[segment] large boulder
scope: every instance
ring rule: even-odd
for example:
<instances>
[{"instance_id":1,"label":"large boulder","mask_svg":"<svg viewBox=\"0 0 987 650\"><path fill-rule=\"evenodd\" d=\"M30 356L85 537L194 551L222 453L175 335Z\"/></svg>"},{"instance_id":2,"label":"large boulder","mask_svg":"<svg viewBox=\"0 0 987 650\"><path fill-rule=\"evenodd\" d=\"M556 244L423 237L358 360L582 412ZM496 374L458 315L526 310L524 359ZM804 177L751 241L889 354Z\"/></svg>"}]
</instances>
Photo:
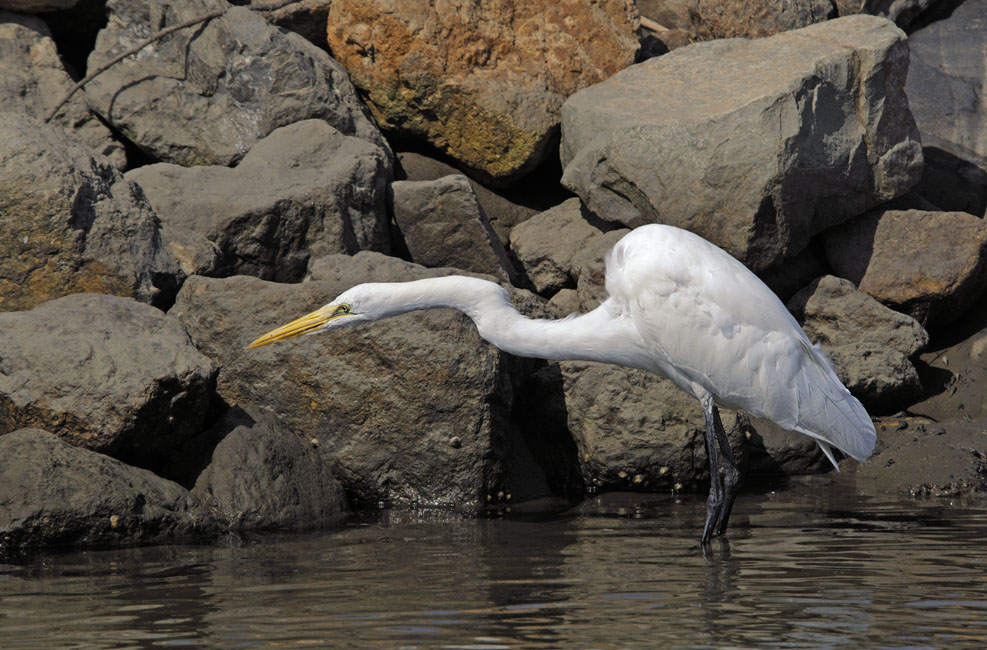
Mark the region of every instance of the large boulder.
<instances>
[{"instance_id":1,"label":"large boulder","mask_svg":"<svg viewBox=\"0 0 987 650\"><path fill-rule=\"evenodd\" d=\"M870 411L895 412L922 397L922 385L913 361L928 343L928 335L919 323L909 316L889 309L867 294L857 290L853 283L830 275L819 278L790 299L787 306L799 320L810 340L819 344L832 362L841 381Z\"/></svg>"},{"instance_id":2,"label":"large boulder","mask_svg":"<svg viewBox=\"0 0 987 650\"><path fill-rule=\"evenodd\" d=\"M312 443L287 431L273 415L248 406L246 411L254 421L234 427L212 450L210 463L198 477L191 493L212 510L218 523L227 530L284 529L295 530L314 528L340 522L346 510L342 489Z\"/></svg>"},{"instance_id":3,"label":"large boulder","mask_svg":"<svg viewBox=\"0 0 987 650\"><path fill-rule=\"evenodd\" d=\"M146 470L130 466L104 455L75 447L44 430L25 428L0 436L0 491L0 558L44 547L156 544L216 536L218 529L210 511L185 489Z\"/></svg>"},{"instance_id":4,"label":"large boulder","mask_svg":"<svg viewBox=\"0 0 987 650\"><path fill-rule=\"evenodd\" d=\"M889 210L873 211L827 232L823 237L827 259L836 274L855 283L859 289L896 310L909 314L921 323L936 326L953 322L965 313L982 296L987 280L987 227L981 219L959 212L930 212L922 210Z\"/></svg>"},{"instance_id":5,"label":"large boulder","mask_svg":"<svg viewBox=\"0 0 987 650\"><path fill-rule=\"evenodd\" d=\"M166 303L175 296L180 271L176 262L162 245L157 218L138 186L125 181L107 158L95 154L58 127L45 125L29 117L12 113L0 113L0 238L0 311L28 309L48 299L79 292L95 292L129 296L148 302Z\"/></svg>"},{"instance_id":6,"label":"large boulder","mask_svg":"<svg viewBox=\"0 0 987 650\"><path fill-rule=\"evenodd\" d=\"M0 12L0 111L18 112L43 120L74 84L63 64L49 28L41 19L28 15ZM127 161L124 149L111 132L90 110L81 93L76 93L54 115L52 122L69 132L97 153L107 156L118 169L124 168Z\"/></svg>"},{"instance_id":7,"label":"large boulder","mask_svg":"<svg viewBox=\"0 0 987 650\"><path fill-rule=\"evenodd\" d=\"M185 165L227 165L238 161L257 142L277 128L308 118L323 119L344 134L363 138L387 150L387 145L359 100L345 70L325 52L298 35L269 25L261 15L245 7L232 7L223 0L111 0L107 2L108 22L98 37L87 65L93 70L161 29L226 7L224 14L189 29L177 31L112 66L85 86L85 94L91 106L106 120L155 160Z\"/></svg>"},{"instance_id":8,"label":"large boulder","mask_svg":"<svg viewBox=\"0 0 987 650\"><path fill-rule=\"evenodd\" d=\"M242 276L223 279L192 277L185 283L172 312L184 322L205 354L222 361L218 391L231 404L249 403L272 409L289 430L308 439L318 439L319 449L330 461L333 472L351 494L375 504L379 499L476 507L501 493L517 500L549 493L545 477L526 448L510 417L521 362L483 342L469 318L453 310L420 311L368 325L245 351L244 345L268 330L324 304L349 287L365 281L400 281L451 274L450 270L430 270L376 253L362 252L353 257L335 255L313 265L313 280L287 286Z\"/></svg>"},{"instance_id":9,"label":"large boulder","mask_svg":"<svg viewBox=\"0 0 987 650\"><path fill-rule=\"evenodd\" d=\"M509 282L514 276L514 270L503 245L488 221L467 178L461 175L452 175L432 181L397 181L392 184L394 219L412 260L426 267L453 267L474 272L492 275Z\"/></svg>"},{"instance_id":10,"label":"large boulder","mask_svg":"<svg viewBox=\"0 0 987 650\"><path fill-rule=\"evenodd\" d=\"M309 260L332 253L355 253L361 250L389 251L387 186L391 173L389 153L366 140L343 134L322 120L306 120L277 129L255 145L236 167L214 166L184 167L164 162L128 171L126 178L139 184L162 221L166 240L186 272L218 276L245 274L282 282L300 281L306 272ZM206 251L216 250L215 255L186 255L196 234L208 242Z\"/></svg>"},{"instance_id":11,"label":"large boulder","mask_svg":"<svg viewBox=\"0 0 987 650\"><path fill-rule=\"evenodd\" d=\"M129 299L99 294L76 294L45 303L29 311L0 313L0 435L24 427L44 428L72 444L111 455L131 463L154 469L187 439L199 432L215 388L216 366L197 350L180 321L147 305Z\"/></svg>"},{"instance_id":12,"label":"large boulder","mask_svg":"<svg viewBox=\"0 0 987 650\"><path fill-rule=\"evenodd\" d=\"M484 179L501 184L515 179L538 164L549 152L559 125L559 109L566 97L578 89L599 82L632 63L639 46L635 32L639 18L632 0L588 3L578 1L492 2L477 3L458 0L439 4L428 0L334 0L329 13L328 42L332 52L349 71L355 84L362 89L377 121L386 131L427 141Z\"/></svg>"},{"instance_id":13,"label":"large boulder","mask_svg":"<svg viewBox=\"0 0 987 650\"><path fill-rule=\"evenodd\" d=\"M930 151L929 160L932 166L918 190L942 209L968 211L982 217L987 209L987 57L984 53L984 35L987 31L987 0L968 0L955 7L951 14L916 31L909 38L911 62L906 89L913 114L921 132L923 145Z\"/></svg>"},{"instance_id":14,"label":"large boulder","mask_svg":"<svg viewBox=\"0 0 987 650\"><path fill-rule=\"evenodd\" d=\"M632 227L655 221L690 229L726 249L756 271L762 271L801 251L815 234L909 190L921 173L921 146L903 89L908 63L907 42L903 33L886 19L854 15L763 39L728 39L691 45L632 67L567 99L562 111L563 183L579 195L593 212Z\"/></svg>"}]
</instances>

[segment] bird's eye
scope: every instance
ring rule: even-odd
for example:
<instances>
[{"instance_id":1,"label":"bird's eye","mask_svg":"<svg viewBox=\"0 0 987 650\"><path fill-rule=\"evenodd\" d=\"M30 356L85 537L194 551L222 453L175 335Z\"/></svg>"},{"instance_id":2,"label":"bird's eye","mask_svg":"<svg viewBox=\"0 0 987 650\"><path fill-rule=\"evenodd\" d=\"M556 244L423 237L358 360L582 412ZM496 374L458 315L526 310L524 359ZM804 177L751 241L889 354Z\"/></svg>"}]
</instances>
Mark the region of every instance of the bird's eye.
<instances>
[{"instance_id":1,"label":"bird's eye","mask_svg":"<svg viewBox=\"0 0 987 650\"><path fill-rule=\"evenodd\" d=\"M350 304L343 304L338 306L335 312L337 314L346 314L350 312Z\"/></svg>"}]
</instances>

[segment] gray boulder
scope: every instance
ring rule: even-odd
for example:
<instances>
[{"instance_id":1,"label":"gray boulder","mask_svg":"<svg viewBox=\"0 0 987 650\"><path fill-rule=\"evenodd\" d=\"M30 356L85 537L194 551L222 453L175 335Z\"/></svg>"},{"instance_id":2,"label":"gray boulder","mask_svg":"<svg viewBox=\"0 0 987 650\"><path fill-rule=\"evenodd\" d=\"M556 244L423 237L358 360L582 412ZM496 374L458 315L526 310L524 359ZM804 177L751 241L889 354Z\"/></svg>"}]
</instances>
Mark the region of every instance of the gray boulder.
<instances>
[{"instance_id":1,"label":"gray boulder","mask_svg":"<svg viewBox=\"0 0 987 650\"><path fill-rule=\"evenodd\" d=\"M693 490L709 479L704 439L704 420L699 402L688 396L670 381L645 371L579 362L561 362L569 429L576 444L580 466L586 485L603 489L678 490ZM723 411L721 415L738 463L744 463L746 439L741 433L745 418L738 418L736 413Z\"/></svg>"},{"instance_id":2,"label":"gray boulder","mask_svg":"<svg viewBox=\"0 0 987 650\"><path fill-rule=\"evenodd\" d=\"M277 129L252 147L236 167L214 166L184 167L163 162L129 171L125 177L141 186L162 222L166 241L186 272L218 276L245 274L282 282L299 281L305 274L309 260L331 253L355 253L361 250L389 251L389 242L386 187L391 173L389 153L365 140L343 134L322 120L306 120Z\"/></svg>"},{"instance_id":3,"label":"gray boulder","mask_svg":"<svg viewBox=\"0 0 987 650\"><path fill-rule=\"evenodd\" d=\"M192 494L211 509L220 525L227 530L288 529L294 530L316 528L341 521L346 509L342 489L317 451L315 441L309 442L285 430L274 416L255 408L247 408L253 422L235 427L212 450L210 463L198 477Z\"/></svg>"},{"instance_id":4,"label":"gray boulder","mask_svg":"<svg viewBox=\"0 0 987 650\"><path fill-rule=\"evenodd\" d=\"M107 158L97 155L62 130L16 113L0 113L0 195L3 205L0 222L0 311L27 309L52 298L78 292L110 293L162 304L171 301L181 274L175 259L162 246L157 218L138 186L125 181Z\"/></svg>"},{"instance_id":5,"label":"gray boulder","mask_svg":"<svg viewBox=\"0 0 987 650\"><path fill-rule=\"evenodd\" d=\"M468 179L483 212L503 244L507 245L510 228L539 212L532 204L541 205L541 201L548 201L551 206L555 195L565 191L555 184L555 191L546 191L553 187L536 178L532 180L536 185L529 187L527 177L517 183L515 188L489 188L472 179ZM436 180L451 175L462 174L462 170L440 160L420 153L408 151L395 152L397 162L395 176L397 180L420 181Z\"/></svg>"},{"instance_id":6,"label":"gray boulder","mask_svg":"<svg viewBox=\"0 0 987 650\"><path fill-rule=\"evenodd\" d=\"M548 494L547 481L509 418L522 362L484 343L467 317L450 309L415 312L369 325L247 350L243 346L268 330L323 305L350 286L367 281L399 281L450 274L450 270L430 270L373 252L362 252L353 257L335 255L313 265L313 280L291 286L240 276L225 279L191 278L186 282L171 312L183 321L204 353L222 361L218 390L229 403L251 403L271 409L290 431L307 439L318 438L319 448L348 492L372 503L382 499L473 507L509 494L515 500Z\"/></svg>"},{"instance_id":7,"label":"gray boulder","mask_svg":"<svg viewBox=\"0 0 987 650\"><path fill-rule=\"evenodd\" d=\"M589 222L592 217L578 198L572 198L523 222L512 229L510 235L511 248L537 292L544 295L553 295L563 288L573 286L578 275L574 262L586 248L592 240L602 236L601 230Z\"/></svg>"},{"instance_id":8,"label":"gray boulder","mask_svg":"<svg viewBox=\"0 0 987 650\"><path fill-rule=\"evenodd\" d=\"M987 207L987 59L984 55L984 34L987 29L987 0L968 0L955 7L951 14L914 32L909 38L911 64L906 87L910 106L922 136L923 145L934 154L929 156L938 174L922 183L920 190L934 203L947 210L967 210L981 217ZM956 193L976 198L972 205L958 205L948 201ZM938 192L938 176L944 176L947 183L961 191ZM959 167L967 178L951 174L951 167Z\"/></svg>"},{"instance_id":9,"label":"gray boulder","mask_svg":"<svg viewBox=\"0 0 987 650\"><path fill-rule=\"evenodd\" d=\"M413 261L427 267L451 267L495 276L502 280L510 281L514 275L513 268L503 245L492 229L467 178L461 175L451 175L432 181L397 181L392 183L394 218Z\"/></svg>"},{"instance_id":10,"label":"gray boulder","mask_svg":"<svg viewBox=\"0 0 987 650\"><path fill-rule=\"evenodd\" d=\"M636 65L570 97L562 108L562 143L563 183L581 197L591 211L631 227L657 221L687 228L716 243L759 273L804 249L812 235L901 194L917 182L921 172L921 146L903 89L908 63L907 40L892 22L871 16L851 16L758 40L731 39L695 44Z\"/></svg>"},{"instance_id":11,"label":"gray boulder","mask_svg":"<svg viewBox=\"0 0 987 650\"><path fill-rule=\"evenodd\" d=\"M933 326L954 322L978 301L987 285L987 227L981 219L959 212L930 212L922 210L889 210L873 211L825 233L823 238L827 260L836 274L854 282L860 290L898 311L909 314L921 323Z\"/></svg>"},{"instance_id":12,"label":"gray boulder","mask_svg":"<svg viewBox=\"0 0 987 650\"><path fill-rule=\"evenodd\" d=\"M216 536L218 529L210 511L179 485L101 454L74 447L46 431L27 428L0 435L0 458L7 459L0 464L0 558L43 547L156 544Z\"/></svg>"},{"instance_id":13,"label":"gray boulder","mask_svg":"<svg viewBox=\"0 0 987 650\"><path fill-rule=\"evenodd\" d=\"M177 447L201 429L208 404L214 392L217 370L212 361L198 352L180 321L152 307L124 298L98 294L76 294L45 303L29 311L0 313L0 434L26 427L44 428L72 444L105 453L140 466L155 468Z\"/></svg>"},{"instance_id":14,"label":"gray boulder","mask_svg":"<svg viewBox=\"0 0 987 650\"><path fill-rule=\"evenodd\" d=\"M41 19L28 15L0 12L0 111L18 112L42 120L74 85L61 60L50 30ZM82 94L76 92L54 116L52 123L63 128L89 147L93 152L107 156L118 169L123 169L127 162L124 148L89 108Z\"/></svg>"},{"instance_id":15,"label":"gray boulder","mask_svg":"<svg viewBox=\"0 0 987 650\"><path fill-rule=\"evenodd\" d=\"M823 276L793 296L788 305L811 340L819 344L832 362L842 382L870 411L895 412L922 397L922 385L913 361L928 343L928 334L913 318L887 308L866 293L857 290L851 282L832 276Z\"/></svg>"},{"instance_id":16,"label":"gray boulder","mask_svg":"<svg viewBox=\"0 0 987 650\"><path fill-rule=\"evenodd\" d=\"M298 35L269 25L261 15L244 7L231 7L223 0L153 0L110 0L107 4L108 20L87 63L92 70L163 28L228 6L226 13L203 24L171 34L109 68L85 87L86 96L93 109L155 160L185 165L227 165L238 161L257 142L277 128L308 118L323 119L344 134L363 138L389 151L388 147L360 101L344 69L325 52Z\"/></svg>"}]
</instances>

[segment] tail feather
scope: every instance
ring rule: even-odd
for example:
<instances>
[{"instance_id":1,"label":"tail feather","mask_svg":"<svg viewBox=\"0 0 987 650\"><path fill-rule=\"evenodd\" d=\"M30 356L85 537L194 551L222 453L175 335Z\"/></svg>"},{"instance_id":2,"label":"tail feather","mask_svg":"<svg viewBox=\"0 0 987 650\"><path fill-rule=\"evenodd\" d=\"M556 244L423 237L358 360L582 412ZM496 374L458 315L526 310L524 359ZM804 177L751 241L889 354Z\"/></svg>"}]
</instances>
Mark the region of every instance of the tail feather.
<instances>
[{"instance_id":1,"label":"tail feather","mask_svg":"<svg viewBox=\"0 0 987 650\"><path fill-rule=\"evenodd\" d=\"M835 447L856 460L864 460L871 455L876 444L876 430L864 407L840 382L828 360L815 347L809 347L806 351L807 362L797 380L798 420L795 430L816 439L826 453L829 446ZM835 463L832 454L828 453L830 460Z\"/></svg>"}]
</instances>

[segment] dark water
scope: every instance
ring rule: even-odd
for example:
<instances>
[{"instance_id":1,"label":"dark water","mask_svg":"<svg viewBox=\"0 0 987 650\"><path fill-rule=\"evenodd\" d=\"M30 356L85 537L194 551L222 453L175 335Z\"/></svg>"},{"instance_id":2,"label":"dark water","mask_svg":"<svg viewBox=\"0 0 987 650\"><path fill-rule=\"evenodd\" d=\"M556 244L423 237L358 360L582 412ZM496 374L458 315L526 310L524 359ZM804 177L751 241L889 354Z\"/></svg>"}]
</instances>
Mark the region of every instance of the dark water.
<instances>
[{"instance_id":1,"label":"dark water","mask_svg":"<svg viewBox=\"0 0 987 650\"><path fill-rule=\"evenodd\" d=\"M825 479L774 492L740 496L728 543L713 543L705 557L696 547L703 507L701 499L643 495L604 495L563 513L510 513L501 518L466 519L445 512L386 512L336 531L235 541L223 547L187 546L48 555L21 565L0 565L0 645L3 649L56 647L101 648L197 647L495 648L986 648L987 641L987 509L938 501L892 501L857 497Z\"/></svg>"}]
</instances>

